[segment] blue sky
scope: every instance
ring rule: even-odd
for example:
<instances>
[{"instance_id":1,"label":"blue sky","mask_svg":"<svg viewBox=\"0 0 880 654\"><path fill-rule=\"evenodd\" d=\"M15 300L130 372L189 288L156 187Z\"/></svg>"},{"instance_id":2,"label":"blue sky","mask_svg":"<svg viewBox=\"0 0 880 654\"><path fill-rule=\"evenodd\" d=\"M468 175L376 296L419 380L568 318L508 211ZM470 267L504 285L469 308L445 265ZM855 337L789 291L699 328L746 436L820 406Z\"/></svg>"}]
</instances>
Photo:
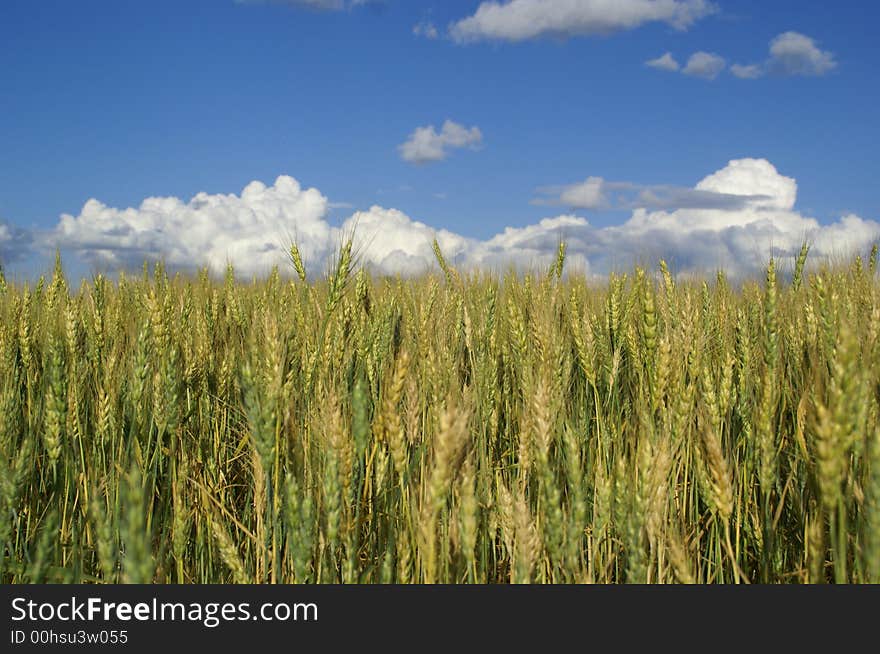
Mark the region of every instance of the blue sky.
<instances>
[{"instance_id":1,"label":"blue sky","mask_svg":"<svg viewBox=\"0 0 880 654\"><path fill-rule=\"evenodd\" d=\"M641 199L609 200L607 194L628 184L632 195L648 188L689 189L733 160L767 160L780 176L797 180L796 206L773 206L825 226L851 214L861 218L859 237L871 238L880 208L875 182L880 134L874 34L880 6L863 2L774 1L620 0L638 17L623 27L595 1L518 0L509 2L390 0L322 10L306 7L309 1L239 2L232 0L4 0L0 5L0 224L6 223L5 259L24 269L38 265L57 244L91 264L128 262L136 256L164 256L160 237L145 237L124 256L118 256L132 241L111 242L113 219L130 231L138 218L106 217L99 232L81 213L89 198L120 212L151 197L174 196L185 204L198 193L239 195L253 179L271 187L280 174L319 190L327 205L308 217L335 226L376 206L451 233L448 247L472 253L508 228L528 229L544 218L577 216L593 231L630 221ZM416 164L405 159L400 148L418 128L432 126L438 139L445 120L471 133L462 147L446 146L445 158ZM565 204L563 193L591 177L622 185L607 188L602 201ZM714 79L680 72L698 51L723 57L725 67ZM535 10L553 29L511 36L504 29L523 29L516 12ZM464 40L454 25L492 9L496 11ZM770 55L771 40L787 33L798 34L784 58ZM742 175L710 192L748 195ZM645 65L668 52L680 64L678 72ZM730 65L758 65L757 79L742 79L731 73ZM84 218L60 237L57 229L61 214ZM375 225L374 239L383 239L385 214L359 221ZM584 251L584 263L596 270L601 253ZM729 209L731 227L754 224ZM280 224L299 232L295 211ZM760 217L771 227L787 220L767 213ZM666 203L658 222L680 208ZM654 20L664 5L679 12ZM162 232L162 217L152 216L151 228ZM400 252L412 258L402 232ZM390 271L394 258L375 262Z\"/></svg>"}]
</instances>

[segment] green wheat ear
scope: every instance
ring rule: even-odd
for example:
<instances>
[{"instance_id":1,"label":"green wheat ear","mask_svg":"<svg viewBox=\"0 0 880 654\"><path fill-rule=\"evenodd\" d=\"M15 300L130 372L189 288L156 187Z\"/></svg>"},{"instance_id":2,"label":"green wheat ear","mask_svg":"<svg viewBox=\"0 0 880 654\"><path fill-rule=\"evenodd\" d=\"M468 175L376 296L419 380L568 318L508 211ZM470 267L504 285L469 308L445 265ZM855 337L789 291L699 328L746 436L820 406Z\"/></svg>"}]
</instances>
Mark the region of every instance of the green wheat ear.
<instances>
[{"instance_id":1,"label":"green wheat ear","mask_svg":"<svg viewBox=\"0 0 880 654\"><path fill-rule=\"evenodd\" d=\"M435 237L432 242L432 249L435 257L440 267L446 278L447 283L450 284L454 281L454 272L447 262L443 254L438 241Z\"/></svg>"},{"instance_id":2,"label":"green wheat ear","mask_svg":"<svg viewBox=\"0 0 880 654\"><path fill-rule=\"evenodd\" d=\"M804 268L809 250L810 248L808 243L804 242L796 260L795 268L792 280L792 287L794 291L799 290L801 286Z\"/></svg>"},{"instance_id":3,"label":"green wheat ear","mask_svg":"<svg viewBox=\"0 0 880 654\"><path fill-rule=\"evenodd\" d=\"M550 268L549 273L550 275L560 279L562 278L565 261L566 258L567 244L564 240L561 240L558 246L556 258Z\"/></svg>"},{"instance_id":4,"label":"green wheat ear","mask_svg":"<svg viewBox=\"0 0 880 654\"><path fill-rule=\"evenodd\" d=\"M306 272L300 252L300 251L296 243L293 243L290 248L289 254L295 270L300 280L304 283L307 281L307 277Z\"/></svg>"},{"instance_id":5,"label":"green wheat ear","mask_svg":"<svg viewBox=\"0 0 880 654\"><path fill-rule=\"evenodd\" d=\"M123 549L122 560L123 582L129 584L144 584L153 582L155 567L152 552L152 541L150 523L146 514L149 506L145 490L145 478L139 466L135 463L124 477L120 502L123 508L123 520L121 526L121 538Z\"/></svg>"}]
</instances>

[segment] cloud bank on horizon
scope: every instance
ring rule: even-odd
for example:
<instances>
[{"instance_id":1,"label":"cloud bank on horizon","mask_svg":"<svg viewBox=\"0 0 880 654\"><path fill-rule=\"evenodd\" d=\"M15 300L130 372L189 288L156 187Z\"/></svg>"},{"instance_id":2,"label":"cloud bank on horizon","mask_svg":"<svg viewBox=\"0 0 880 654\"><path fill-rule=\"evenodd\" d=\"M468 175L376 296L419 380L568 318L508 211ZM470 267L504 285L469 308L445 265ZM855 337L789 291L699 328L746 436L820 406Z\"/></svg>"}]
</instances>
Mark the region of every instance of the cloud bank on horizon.
<instances>
[{"instance_id":1,"label":"cloud bank on horizon","mask_svg":"<svg viewBox=\"0 0 880 654\"><path fill-rule=\"evenodd\" d=\"M352 233L361 263L377 273L415 275L435 268L432 241L436 238L449 261L462 269L491 269L543 267L553 261L560 238L566 240L571 267L589 275L603 275L614 269L665 258L680 273L711 272L721 267L734 277L758 273L771 255L783 260L795 257L804 240L811 243L813 258L848 256L853 250L869 248L880 236L880 223L849 214L825 226L796 210L797 183L763 159L739 159L704 178L691 189L641 185L591 178L579 187L558 187L556 200L579 208L599 206L616 187L635 193L632 215L621 225L599 227L574 214L561 214L524 227L508 227L489 239L480 240L428 226L395 209L376 206L354 213L339 228L328 223L329 201L317 188L303 188L293 177L279 176L271 187L257 181L248 184L240 195L199 193L186 203L178 198L146 198L138 208L114 209L94 199L87 202L77 216L64 214L56 228L42 239L41 247L73 249L87 262L111 268L139 268L145 260L164 260L169 266L186 269L205 266L220 275L229 262L246 275L266 274L272 266L286 264L289 245L296 240L312 274L323 272L338 246ZM0 248L5 233L0 227Z\"/></svg>"}]
</instances>

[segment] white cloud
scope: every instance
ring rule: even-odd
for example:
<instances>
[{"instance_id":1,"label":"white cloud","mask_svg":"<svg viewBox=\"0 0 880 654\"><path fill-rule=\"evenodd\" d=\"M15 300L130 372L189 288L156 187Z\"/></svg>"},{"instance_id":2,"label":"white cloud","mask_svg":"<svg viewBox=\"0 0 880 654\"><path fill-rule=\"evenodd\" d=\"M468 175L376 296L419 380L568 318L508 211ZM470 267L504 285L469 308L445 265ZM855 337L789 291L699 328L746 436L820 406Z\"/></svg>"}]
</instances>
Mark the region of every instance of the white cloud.
<instances>
[{"instance_id":1,"label":"white cloud","mask_svg":"<svg viewBox=\"0 0 880 654\"><path fill-rule=\"evenodd\" d=\"M781 175L768 161L761 159L733 160L724 168L700 181L693 190L743 197L744 201L739 209L684 208L668 211L635 210L627 222L619 226L600 228L585 227L572 235L568 250L583 254L594 270L606 270L615 265L629 265L634 258L653 262L662 257L666 258L682 272L704 272L724 267L733 276L758 273L771 254L785 261L793 261L804 239L813 243L813 259L845 255L855 248L866 248L880 236L880 223L850 215L831 225L821 225L813 218L805 216L795 210L797 187L795 179Z\"/></svg>"},{"instance_id":2,"label":"white cloud","mask_svg":"<svg viewBox=\"0 0 880 654\"><path fill-rule=\"evenodd\" d=\"M706 177L695 186L696 190L744 197L751 196L749 204L754 209L778 209L790 211L794 208L797 195L797 184L795 179L781 175L771 163L764 159L742 159L732 161L724 168Z\"/></svg>"},{"instance_id":3,"label":"white cloud","mask_svg":"<svg viewBox=\"0 0 880 654\"><path fill-rule=\"evenodd\" d=\"M454 263L474 248L476 241L445 230L436 230L423 223L414 220L398 210L374 206L368 211L357 212L343 224L342 233L355 235L354 248L363 262L373 269L386 274L398 273L411 275L425 272L435 264L432 243L435 236L446 257Z\"/></svg>"},{"instance_id":4,"label":"white cloud","mask_svg":"<svg viewBox=\"0 0 880 654\"><path fill-rule=\"evenodd\" d=\"M564 215L555 217L542 219L539 223L520 228L508 227L501 233L483 242L476 244L469 254L467 265L487 269L502 269L512 266L522 268L547 267L555 258L560 240L565 240L568 246L566 265L583 273L595 272L592 263L586 255L588 234L595 231L584 218L572 215Z\"/></svg>"},{"instance_id":5,"label":"white cloud","mask_svg":"<svg viewBox=\"0 0 880 654\"><path fill-rule=\"evenodd\" d=\"M602 35L636 28L647 23L658 22L666 23L677 29L686 29L700 19L717 11L715 5L707 0L560 0L553 2L542 0L510 0L506 2L490 1L482 2L474 14L451 25L449 34L457 43L484 40L520 41L544 37L563 37Z\"/></svg>"},{"instance_id":6,"label":"white cloud","mask_svg":"<svg viewBox=\"0 0 880 654\"><path fill-rule=\"evenodd\" d=\"M842 217L838 222L825 226L815 234L815 245L818 251L825 253L829 257L839 256L843 257L848 256L854 250L864 249L866 245L875 242L880 236L878 232L878 223L870 220L864 220L855 214L849 214Z\"/></svg>"},{"instance_id":7,"label":"white cloud","mask_svg":"<svg viewBox=\"0 0 880 654\"><path fill-rule=\"evenodd\" d=\"M665 71L676 72L680 70L680 65L670 52L666 52L665 54L655 59L650 60L646 62L646 66Z\"/></svg>"},{"instance_id":8,"label":"white cloud","mask_svg":"<svg viewBox=\"0 0 880 654\"><path fill-rule=\"evenodd\" d=\"M722 267L732 276L759 275L771 255L776 257L782 266L791 266L804 240L812 244L811 261L848 256L854 250L866 251L880 236L880 223L850 215L826 226L796 210L797 184L793 178L780 174L771 163L763 159L742 159L729 162L725 167L701 180L691 189L674 189L662 186L640 186L632 183L602 181L605 195L616 189L638 193L635 203L645 199L645 190L655 193L665 189L667 209L635 208L627 221L619 225L598 228L579 216L565 215L522 228L511 228L487 241L476 244L468 259L476 265L484 266L518 260L544 265L550 261L560 238L566 238L569 255L578 268L600 276L615 268L628 269L636 260L652 265L663 257L678 271L684 273L710 273ZM682 207L670 206L676 200L682 200Z\"/></svg>"},{"instance_id":9,"label":"white cloud","mask_svg":"<svg viewBox=\"0 0 880 654\"><path fill-rule=\"evenodd\" d=\"M758 64L732 66L731 71L738 77L746 79L755 79L768 74L787 76L822 76L838 66L834 56L831 52L819 49L814 39L794 31L790 31L779 35L770 42L769 57L765 62Z\"/></svg>"},{"instance_id":10,"label":"white cloud","mask_svg":"<svg viewBox=\"0 0 880 654\"><path fill-rule=\"evenodd\" d=\"M820 50L816 45L813 39L797 32L789 31L778 36L771 41L770 52L771 57L767 67L772 71L788 75L823 75L836 67L836 62L832 53Z\"/></svg>"},{"instance_id":11,"label":"white cloud","mask_svg":"<svg viewBox=\"0 0 880 654\"><path fill-rule=\"evenodd\" d=\"M432 40L439 38L439 32L436 26L429 21L424 21L417 24L413 27L413 35L420 36Z\"/></svg>"},{"instance_id":12,"label":"white cloud","mask_svg":"<svg viewBox=\"0 0 880 654\"><path fill-rule=\"evenodd\" d=\"M478 127L467 128L450 120L446 120L439 132L432 126L419 127L412 132L406 142L398 146L399 154L405 161L416 164L422 164L444 160L448 155L450 149L458 149L467 147L474 148L478 147L482 141L482 133Z\"/></svg>"},{"instance_id":13,"label":"white cloud","mask_svg":"<svg viewBox=\"0 0 880 654\"><path fill-rule=\"evenodd\" d=\"M741 79L756 79L763 76L764 72L762 66L754 64L748 65L733 64L730 68L731 73L735 76Z\"/></svg>"},{"instance_id":14,"label":"white cloud","mask_svg":"<svg viewBox=\"0 0 880 654\"><path fill-rule=\"evenodd\" d=\"M725 59L718 55L713 53L703 52L697 52L690 57L686 65L682 70L683 74L694 76L709 80L714 80L725 69L726 65Z\"/></svg>"},{"instance_id":15,"label":"white cloud","mask_svg":"<svg viewBox=\"0 0 880 654\"><path fill-rule=\"evenodd\" d=\"M683 74L708 80L714 80L724 71L727 66L726 60L718 54L703 51L699 51L690 56L684 66L680 65L673 55L669 52L655 59L645 62L646 66L659 70L671 72L679 72ZM734 70L734 75L739 71Z\"/></svg>"},{"instance_id":16,"label":"white cloud","mask_svg":"<svg viewBox=\"0 0 880 654\"><path fill-rule=\"evenodd\" d=\"M606 183L604 179L600 177L589 177L584 182L561 188L558 204L574 208L587 209L599 209L608 206L608 198L606 192Z\"/></svg>"},{"instance_id":17,"label":"white cloud","mask_svg":"<svg viewBox=\"0 0 880 654\"><path fill-rule=\"evenodd\" d=\"M246 186L240 196L198 194L186 203L175 197L148 198L137 208L120 209L109 207L94 199L88 201L77 216L63 214L54 236L62 246L77 249L86 260L111 266L130 266L147 259L164 259L169 265L181 267L208 266L215 272L222 271L230 260L247 273L259 273L284 260L286 248L293 237L299 241L305 257L322 259L332 247L332 230L326 219L328 200L317 189L302 189L297 180L281 175L271 187L255 181Z\"/></svg>"},{"instance_id":18,"label":"white cloud","mask_svg":"<svg viewBox=\"0 0 880 654\"><path fill-rule=\"evenodd\" d=\"M710 272L723 267L731 275L759 274L771 253L784 264L793 262L804 239L812 243L811 259L845 257L854 249L867 250L880 235L880 223L849 214L826 226L796 210L797 183L763 159L736 159L687 190L605 181L600 178L587 179L584 203L594 203L611 188L638 193L634 203L646 199L645 190L660 196L665 208L637 207L623 224L598 228L582 217L566 214L523 227L509 227L488 240L477 240L445 230L437 230L394 209L377 206L354 214L338 228L328 224L328 200L316 189L303 189L296 180L282 175L269 188L258 181L248 185L239 196L198 194L187 203L175 198L148 198L138 208L116 209L90 199L77 216L64 215L46 246L72 248L89 261L105 265L138 268L146 258L163 258L169 265L184 268L206 265L221 274L229 260L245 274L264 274L271 265L286 263L286 248L295 237L312 273L323 273L333 252L347 235L354 233L359 262L381 273L416 274L435 267L431 243L436 236L447 258L456 266L502 269L510 265L544 267L552 261L560 238L567 241L569 260L576 269L601 276L614 268L629 268L634 261L653 263L663 256L678 272ZM0 228L0 248L6 233Z\"/></svg>"}]
</instances>

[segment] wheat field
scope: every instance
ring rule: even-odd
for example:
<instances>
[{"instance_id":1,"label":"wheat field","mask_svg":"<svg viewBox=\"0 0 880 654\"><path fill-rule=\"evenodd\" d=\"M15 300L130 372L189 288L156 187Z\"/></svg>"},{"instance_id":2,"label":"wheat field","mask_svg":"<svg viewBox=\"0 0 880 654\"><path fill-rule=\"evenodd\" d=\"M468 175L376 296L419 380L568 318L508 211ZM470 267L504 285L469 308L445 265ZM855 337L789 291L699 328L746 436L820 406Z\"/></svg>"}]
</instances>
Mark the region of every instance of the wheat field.
<instances>
[{"instance_id":1,"label":"wheat field","mask_svg":"<svg viewBox=\"0 0 880 654\"><path fill-rule=\"evenodd\" d=\"M564 271L565 245L549 270L502 274L458 272L436 250L439 272L412 279L374 277L358 267L348 242L320 280L307 276L297 249L291 248L291 276L276 269L263 280L215 279L208 274L170 275L159 265L111 280L99 274L72 288L61 267L32 287L0 279L0 583L880 583L880 289L876 280L877 250L843 265L806 267L807 247L787 271L769 262L765 278L733 284L721 274L705 280L674 278L666 265L614 274L601 284Z\"/></svg>"}]
</instances>

